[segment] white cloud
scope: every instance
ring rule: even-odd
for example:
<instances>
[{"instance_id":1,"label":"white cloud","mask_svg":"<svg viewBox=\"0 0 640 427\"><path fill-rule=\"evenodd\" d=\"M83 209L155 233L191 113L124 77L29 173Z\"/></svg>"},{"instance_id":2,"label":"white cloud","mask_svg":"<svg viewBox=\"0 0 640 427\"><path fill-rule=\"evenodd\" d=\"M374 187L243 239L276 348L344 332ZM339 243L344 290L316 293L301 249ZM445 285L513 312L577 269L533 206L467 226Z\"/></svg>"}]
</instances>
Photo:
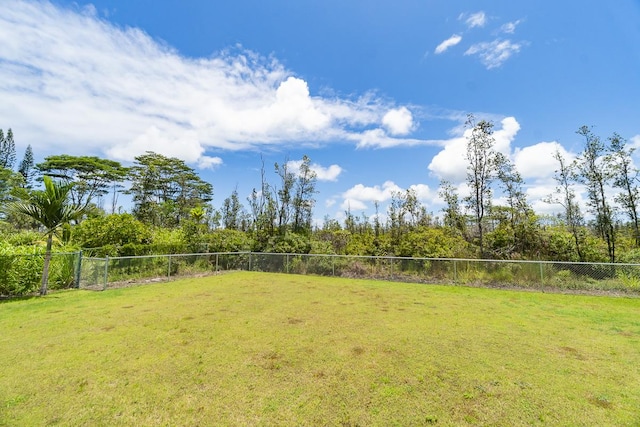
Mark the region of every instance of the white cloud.
<instances>
[{"instance_id":1,"label":"white cloud","mask_svg":"<svg viewBox=\"0 0 640 427\"><path fill-rule=\"evenodd\" d=\"M318 180L323 181L337 181L338 176L342 173L343 169L338 165L333 164L326 168L319 165L312 165L312 168L316 173Z\"/></svg>"},{"instance_id":2,"label":"white cloud","mask_svg":"<svg viewBox=\"0 0 640 427\"><path fill-rule=\"evenodd\" d=\"M132 141L121 144L117 144L112 147L107 149L106 153L111 157L118 160L130 160L139 155L143 154L147 151L153 151L171 157L178 157L188 162L197 162L203 155L204 149L197 139L197 135L192 131L185 131L180 134L178 130L161 130L155 126L151 126L142 134L138 136Z\"/></svg>"},{"instance_id":3,"label":"white cloud","mask_svg":"<svg viewBox=\"0 0 640 427\"><path fill-rule=\"evenodd\" d=\"M484 27L487 21L486 14L482 11L471 14L461 14L459 17L460 20L465 20L466 25L470 28L479 27Z\"/></svg>"},{"instance_id":4,"label":"white cloud","mask_svg":"<svg viewBox=\"0 0 640 427\"><path fill-rule=\"evenodd\" d=\"M341 205L340 206L341 209L345 211L349 210L349 211L353 212L354 211L363 211L367 209L369 207L363 201L355 199L345 199Z\"/></svg>"},{"instance_id":5,"label":"white cloud","mask_svg":"<svg viewBox=\"0 0 640 427\"><path fill-rule=\"evenodd\" d=\"M382 123L391 135L406 135L412 130L413 124L413 117L411 111L404 107L396 109L392 109L385 114L382 119Z\"/></svg>"},{"instance_id":6,"label":"white cloud","mask_svg":"<svg viewBox=\"0 0 640 427\"><path fill-rule=\"evenodd\" d=\"M428 167L429 170L438 177L456 183L460 182L465 180L468 164L466 150L468 138L471 133L471 129L466 129L462 135L443 142L444 149L434 156ZM520 125L514 117L506 117L500 121L501 128L494 131L493 136L495 143L494 148L505 155L509 156L511 149L511 143L520 129Z\"/></svg>"},{"instance_id":7,"label":"white cloud","mask_svg":"<svg viewBox=\"0 0 640 427\"><path fill-rule=\"evenodd\" d=\"M497 39L491 42L484 42L472 45L465 53L465 55L477 55L488 70L499 67L514 54L519 52L523 44L515 43L509 40L503 40Z\"/></svg>"},{"instance_id":8,"label":"white cloud","mask_svg":"<svg viewBox=\"0 0 640 427\"><path fill-rule=\"evenodd\" d=\"M417 199L426 202L430 201L435 197L432 191L428 185L424 184L415 184L408 187L415 192Z\"/></svg>"},{"instance_id":9,"label":"white cloud","mask_svg":"<svg viewBox=\"0 0 640 427\"><path fill-rule=\"evenodd\" d=\"M451 47L455 46L461 42L462 38L460 35L454 34L449 38L440 43L435 49L435 54L439 54L443 53Z\"/></svg>"},{"instance_id":10,"label":"white cloud","mask_svg":"<svg viewBox=\"0 0 640 427\"><path fill-rule=\"evenodd\" d=\"M364 131L361 134L349 136L349 139L357 141L357 148L388 148L400 146L436 145L438 141L407 138L399 138L388 136L386 132L382 129L378 128Z\"/></svg>"},{"instance_id":11,"label":"white cloud","mask_svg":"<svg viewBox=\"0 0 640 427\"><path fill-rule=\"evenodd\" d=\"M223 164L223 163L222 159L218 157L202 156L198 159L198 167L202 169L213 169Z\"/></svg>"},{"instance_id":12,"label":"white cloud","mask_svg":"<svg viewBox=\"0 0 640 427\"><path fill-rule=\"evenodd\" d=\"M517 20L515 21L509 22L504 24L500 27L500 31L507 34L512 34L514 33L516 28L522 21L523 20Z\"/></svg>"},{"instance_id":13,"label":"white cloud","mask_svg":"<svg viewBox=\"0 0 640 427\"><path fill-rule=\"evenodd\" d=\"M506 117L500 121L501 128L494 130L493 136L495 140L495 144L494 148L498 151L506 155L509 155L511 150L511 144L520 129L520 125L514 117Z\"/></svg>"},{"instance_id":14,"label":"white cloud","mask_svg":"<svg viewBox=\"0 0 640 427\"><path fill-rule=\"evenodd\" d=\"M341 209L362 210L367 209L369 205L376 202L381 203L386 202L392 199L394 193L403 193L406 191L392 181L385 181L381 186L377 185L373 186L366 186L362 184L357 184L342 194L343 201L341 205ZM408 188L414 191L418 200L424 203L431 202L437 197L427 184L414 184Z\"/></svg>"},{"instance_id":15,"label":"white cloud","mask_svg":"<svg viewBox=\"0 0 640 427\"><path fill-rule=\"evenodd\" d=\"M402 189L392 181L387 181L381 186L366 187L362 184L358 184L348 190L342 194L344 200L341 206L342 209L361 210L366 209L368 205L364 202L383 202L391 199L393 193L402 191Z\"/></svg>"},{"instance_id":16,"label":"white cloud","mask_svg":"<svg viewBox=\"0 0 640 427\"><path fill-rule=\"evenodd\" d=\"M241 48L223 52L207 58L188 58L136 28L120 28L97 16L95 8L74 9L61 8L47 2L4 0L0 17L0 64L0 114L20 136L20 144L31 144L40 155L63 152L70 154L103 153L115 159L127 161L148 150L179 157L189 162L209 167L219 164L222 160L206 156L208 151L252 149L267 145L295 144L302 140L312 142L354 141L359 144L368 138L366 130L384 128L396 138L384 137L377 146L416 144L416 140L399 138L413 130L412 112L368 94L358 98L321 97L312 95L305 80L287 70L275 59L262 57Z\"/></svg>"},{"instance_id":17,"label":"white cloud","mask_svg":"<svg viewBox=\"0 0 640 427\"><path fill-rule=\"evenodd\" d=\"M553 176L554 172L559 166L558 161L553 157L557 150L570 163L576 156L568 152L557 142L552 142L542 142L526 147L516 149L513 156L515 166L524 180L549 178Z\"/></svg>"},{"instance_id":18,"label":"white cloud","mask_svg":"<svg viewBox=\"0 0 640 427\"><path fill-rule=\"evenodd\" d=\"M361 184L356 185L342 194L345 199L354 199L366 201L376 201L380 202L391 199L393 193L395 192L402 191L402 189L392 181L385 181L382 186L367 187Z\"/></svg>"},{"instance_id":19,"label":"white cloud","mask_svg":"<svg viewBox=\"0 0 640 427\"><path fill-rule=\"evenodd\" d=\"M636 135L630 139L629 149L630 148L640 148L640 135Z\"/></svg>"},{"instance_id":20,"label":"white cloud","mask_svg":"<svg viewBox=\"0 0 640 427\"><path fill-rule=\"evenodd\" d=\"M333 164L328 167L324 167L318 164L313 163L310 166L311 171L315 172L318 181L337 181L338 176L342 173L343 169L339 165ZM295 160L287 162L288 167L293 171L297 172L302 164L302 160Z\"/></svg>"},{"instance_id":21,"label":"white cloud","mask_svg":"<svg viewBox=\"0 0 640 427\"><path fill-rule=\"evenodd\" d=\"M438 177L456 183L464 180L466 176L467 163L466 156L466 148L467 140L465 136L453 138L446 142L443 149L433 157L428 167L431 172Z\"/></svg>"}]
</instances>

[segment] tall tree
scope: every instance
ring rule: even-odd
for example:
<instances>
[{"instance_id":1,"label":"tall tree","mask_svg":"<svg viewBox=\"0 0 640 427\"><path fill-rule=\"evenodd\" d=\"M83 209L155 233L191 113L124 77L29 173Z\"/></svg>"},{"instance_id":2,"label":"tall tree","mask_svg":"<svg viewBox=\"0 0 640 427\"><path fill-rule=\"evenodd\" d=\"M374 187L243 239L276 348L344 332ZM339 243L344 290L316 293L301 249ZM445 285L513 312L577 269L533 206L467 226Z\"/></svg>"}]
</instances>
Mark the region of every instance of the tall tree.
<instances>
[{"instance_id":1,"label":"tall tree","mask_svg":"<svg viewBox=\"0 0 640 427\"><path fill-rule=\"evenodd\" d=\"M578 159L578 180L586 186L588 199L588 205L592 214L594 215L596 228L600 236L606 243L610 262L615 262L616 234L613 211L607 199L605 188L613 177L611 170L607 168L603 158L606 154L605 147L599 137L594 134L589 127L583 126L576 132L585 138L585 145L583 151Z\"/></svg>"},{"instance_id":2,"label":"tall tree","mask_svg":"<svg viewBox=\"0 0 640 427\"><path fill-rule=\"evenodd\" d=\"M76 184L71 188L70 195L73 203L80 205L86 205L108 193L118 183L123 181L127 175L127 168L123 167L119 162L92 156L53 155L45 158L44 162L37 164L36 167L42 174Z\"/></svg>"},{"instance_id":3,"label":"tall tree","mask_svg":"<svg viewBox=\"0 0 640 427\"><path fill-rule=\"evenodd\" d=\"M530 207L523 189L524 182L520 174L516 169L514 164L504 157L499 165L497 175L508 205L508 217L509 225L512 234L513 248L504 248L509 252L516 250L522 254L525 250L527 245L531 244L530 239L533 234L529 232L532 224L533 209Z\"/></svg>"},{"instance_id":4,"label":"tall tree","mask_svg":"<svg viewBox=\"0 0 640 427\"><path fill-rule=\"evenodd\" d=\"M295 184L295 193L292 201L293 209L293 232L311 232L313 209L315 203L314 194L317 193L316 189L317 173L311 169L309 156L304 155L297 174L297 178Z\"/></svg>"},{"instance_id":5,"label":"tall tree","mask_svg":"<svg viewBox=\"0 0 640 427\"><path fill-rule=\"evenodd\" d=\"M11 216L11 212L6 212L4 208L8 202L14 199L12 192L17 188L22 186L22 180L20 175L7 168L0 167L0 212L1 218L5 219L9 216Z\"/></svg>"},{"instance_id":6,"label":"tall tree","mask_svg":"<svg viewBox=\"0 0 640 427\"><path fill-rule=\"evenodd\" d=\"M212 200L213 194L213 186L201 179L196 172L180 159L167 157L153 152L149 152L136 157L134 166L130 168L129 178L131 182L131 188L125 192L133 196L133 213L137 219L149 224L161 226L172 227L180 225L181 221L188 218L191 209L206 204Z\"/></svg>"},{"instance_id":7,"label":"tall tree","mask_svg":"<svg viewBox=\"0 0 640 427\"><path fill-rule=\"evenodd\" d=\"M485 252L484 242L485 224L485 217L490 210L492 202L492 190L491 186L496 176L500 163L505 159L494 149L495 141L493 134L493 123L483 120L476 122L474 116L469 114L465 125L472 130L467 140L467 159L469 163L467 167L467 181L470 191L470 195L465 200L469 209L473 212L476 225L479 246L481 257Z\"/></svg>"},{"instance_id":8,"label":"tall tree","mask_svg":"<svg viewBox=\"0 0 640 427\"><path fill-rule=\"evenodd\" d=\"M34 160L33 153L31 145L27 145L23 159L19 165L18 172L22 175L24 182L24 186L29 189L32 187L34 174Z\"/></svg>"},{"instance_id":9,"label":"tall tree","mask_svg":"<svg viewBox=\"0 0 640 427\"><path fill-rule=\"evenodd\" d=\"M6 135L6 137L0 128L0 168L13 169L15 163L16 157L16 152L14 139L12 129L9 128Z\"/></svg>"},{"instance_id":10,"label":"tall tree","mask_svg":"<svg viewBox=\"0 0 640 427\"><path fill-rule=\"evenodd\" d=\"M294 195L295 173L291 170L289 160L284 160L286 161L282 164L275 163L275 172L280 178L280 187L277 191L278 217L278 224L277 224L280 234L284 234L289 224L292 211L292 205Z\"/></svg>"},{"instance_id":11,"label":"tall tree","mask_svg":"<svg viewBox=\"0 0 640 427\"><path fill-rule=\"evenodd\" d=\"M239 200L237 188L236 188L229 197L224 200L221 210L223 224L225 229L240 230L244 221L244 210L242 205Z\"/></svg>"},{"instance_id":12,"label":"tall tree","mask_svg":"<svg viewBox=\"0 0 640 427\"><path fill-rule=\"evenodd\" d=\"M466 236L466 220L461 207L459 197L457 191L450 182L446 180L441 180L440 185L439 196L445 201L446 205L443 209L444 213L443 224L453 230L457 230L462 237Z\"/></svg>"},{"instance_id":13,"label":"tall tree","mask_svg":"<svg viewBox=\"0 0 640 427\"><path fill-rule=\"evenodd\" d=\"M253 235L254 245L254 249L261 250L266 247L270 239L275 233L276 220L278 216L277 201L271 187L267 181L266 176L264 159L261 159L262 163L260 171L261 181L260 190L254 188L248 199L251 217L251 228Z\"/></svg>"},{"instance_id":14,"label":"tall tree","mask_svg":"<svg viewBox=\"0 0 640 427\"><path fill-rule=\"evenodd\" d=\"M627 148L627 141L615 132L609 139L610 144L606 158L608 166L611 170L613 178L613 186L621 190L615 197L615 201L620 204L629 218L633 229L634 238L636 247L640 247L640 224L638 211L640 200L640 192L637 184L640 178L640 174L637 168L634 167L632 157L635 148Z\"/></svg>"},{"instance_id":15,"label":"tall tree","mask_svg":"<svg viewBox=\"0 0 640 427\"><path fill-rule=\"evenodd\" d=\"M8 207L11 211L31 217L44 227L47 239L40 292L41 296L47 293L49 266L51 258L53 236L58 229L83 215L86 210L86 205L82 206L71 203L69 196L73 183L64 183L53 181L49 176L43 176L44 190L23 190L17 193L18 201L11 202Z\"/></svg>"},{"instance_id":16,"label":"tall tree","mask_svg":"<svg viewBox=\"0 0 640 427\"><path fill-rule=\"evenodd\" d=\"M584 252L582 249L582 243L584 239L582 234L583 218L579 205L576 200L576 197L573 185L577 179L575 169L577 164L568 162L557 149L553 156L559 162L559 169L555 170L554 177L557 185L553 193L544 199L545 202L559 204L564 208L563 218L566 225L573 238L575 248L579 261L585 261Z\"/></svg>"},{"instance_id":17,"label":"tall tree","mask_svg":"<svg viewBox=\"0 0 640 427\"><path fill-rule=\"evenodd\" d=\"M420 226L427 226L431 224L431 218L427 212L425 207L419 202L416 191L410 188L402 192L392 192L392 197L388 207L389 230L391 235L392 243L397 245L403 239L407 232Z\"/></svg>"}]
</instances>

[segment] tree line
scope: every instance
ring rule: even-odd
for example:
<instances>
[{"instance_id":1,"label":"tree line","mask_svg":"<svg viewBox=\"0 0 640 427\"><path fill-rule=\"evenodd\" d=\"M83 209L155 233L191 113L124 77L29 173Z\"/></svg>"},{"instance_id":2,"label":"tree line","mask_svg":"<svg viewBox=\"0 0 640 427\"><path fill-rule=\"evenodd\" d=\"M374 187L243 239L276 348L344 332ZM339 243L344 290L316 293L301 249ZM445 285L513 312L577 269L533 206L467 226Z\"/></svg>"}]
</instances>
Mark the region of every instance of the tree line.
<instances>
[{"instance_id":1,"label":"tree line","mask_svg":"<svg viewBox=\"0 0 640 427\"><path fill-rule=\"evenodd\" d=\"M286 252L433 257L466 257L561 260L566 261L635 261L640 251L640 234L638 216L638 171L632 160L633 148L617 133L603 140L584 125L576 132L583 139L583 150L575 160L569 161L556 151L555 190L544 199L563 208L558 216L538 215L526 198L525 183L513 163L496 149L492 123L469 115L466 124L468 131L466 156L468 196L461 197L452 182L440 182L439 194L446 206L437 214L428 212L412 189L394 193L383 216L376 202L376 214L370 217L347 210L342 221L326 217L321 225L313 222L317 177L307 156L296 166L291 162L275 163L270 174L262 161L260 181L244 201L236 189L224 199L219 209L212 208L213 187L182 160L150 152L136 157L131 167L125 167L115 161L92 156L51 155L35 165L30 145L17 167L13 131L0 132L0 172L2 179L0 190L1 231L4 238L32 231L43 231L57 242L88 248L108 247L112 254L158 251L244 250ZM54 227L17 205L38 204L52 185L64 190L64 204L80 214L65 219ZM120 211L118 197L123 194L131 196L131 210L127 214ZM576 185L584 188L587 200L585 213L577 201Z\"/></svg>"}]
</instances>

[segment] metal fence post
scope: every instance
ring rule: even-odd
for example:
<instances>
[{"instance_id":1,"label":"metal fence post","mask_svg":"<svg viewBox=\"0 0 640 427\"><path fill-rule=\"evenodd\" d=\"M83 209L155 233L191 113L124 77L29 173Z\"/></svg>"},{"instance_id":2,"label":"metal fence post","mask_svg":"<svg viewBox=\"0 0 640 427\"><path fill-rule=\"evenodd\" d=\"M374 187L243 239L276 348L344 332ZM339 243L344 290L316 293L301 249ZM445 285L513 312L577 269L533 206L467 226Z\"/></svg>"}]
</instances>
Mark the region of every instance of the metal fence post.
<instances>
[{"instance_id":1,"label":"metal fence post","mask_svg":"<svg viewBox=\"0 0 640 427\"><path fill-rule=\"evenodd\" d=\"M540 278L541 284L544 284L544 280L543 263L541 262L539 263L540 269Z\"/></svg>"},{"instance_id":2,"label":"metal fence post","mask_svg":"<svg viewBox=\"0 0 640 427\"><path fill-rule=\"evenodd\" d=\"M289 255L287 252L286 257L286 272L288 275L289 271Z\"/></svg>"},{"instance_id":3,"label":"metal fence post","mask_svg":"<svg viewBox=\"0 0 640 427\"><path fill-rule=\"evenodd\" d=\"M333 255L331 256L332 264L332 276L335 276L335 256Z\"/></svg>"},{"instance_id":4,"label":"metal fence post","mask_svg":"<svg viewBox=\"0 0 640 427\"><path fill-rule=\"evenodd\" d=\"M252 252L249 252L248 263L248 271L251 271L252 265Z\"/></svg>"},{"instance_id":5,"label":"metal fence post","mask_svg":"<svg viewBox=\"0 0 640 427\"><path fill-rule=\"evenodd\" d=\"M80 287L81 274L82 260L82 251L81 249L78 253L76 265L75 284L77 285L75 286L78 290Z\"/></svg>"},{"instance_id":6,"label":"metal fence post","mask_svg":"<svg viewBox=\"0 0 640 427\"><path fill-rule=\"evenodd\" d=\"M219 256L217 253L215 259L216 260L215 263L216 269L215 267L216 272L219 271Z\"/></svg>"},{"instance_id":7,"label":"metal fence post","mask_svg":"<svg viewBox=\"0 0 640 427\"><path fill-rule=\"evenodd\" d=\"M454 282L457 282L457 263L455 259L453 262L454 278Z\"/></svg>"},{"instance_id":8,"label":"metal fence post","mask_svg":"<svg viewBox=\"0 0 640 427\"><path fill-rule=\"evenodd\" d=\"M170 280L171 272L171 254L169 254L168 257L168 265L167 276L168 280Z\"/></svg>"},{"instance_id":9,"label":"metal fence post","mask_svg":"<svg viewBox=\"0 0 640 427\"><path fill-rule=\"evenodd\" d=\"M103 290L105 290L107 289L108 277L108 273L109 259L108 254L105 259L105 263L104 278Z\"/></svg>"}]
</instances>

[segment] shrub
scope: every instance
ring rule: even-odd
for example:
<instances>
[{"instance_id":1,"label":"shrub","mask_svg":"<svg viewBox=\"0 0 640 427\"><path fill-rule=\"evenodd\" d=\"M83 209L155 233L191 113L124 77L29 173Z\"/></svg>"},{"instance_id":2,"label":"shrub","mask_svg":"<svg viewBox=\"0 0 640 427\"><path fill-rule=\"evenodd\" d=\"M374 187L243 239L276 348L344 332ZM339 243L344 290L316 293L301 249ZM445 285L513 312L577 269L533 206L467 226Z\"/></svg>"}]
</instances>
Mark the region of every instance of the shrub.
<instances>
[{"instance_id":1,"label":"shrub","mask_svg":"<svg viewBox=\"0 0 640 427\"><path fill-rule=\"evenodd\" d=\"M251 246L249 238L245 232L229 229L223 229L221 230L216 230L208 234L207 239L209 252L240 252L249 250Z\"/></svg>"},{"instance_id":2,"label":"shrub","mask_svg":"<svg viewBox=\"0 0 640 427\"><path fill-rule=\"evenodd\" d=\"M17 296L29 294L35 292L38 288L40 284L43 260L41 249L33 247L28 248L24 247L14 247L5 242L0 242L0 295L5 296Z\"/></svg>"}]
</instances>

